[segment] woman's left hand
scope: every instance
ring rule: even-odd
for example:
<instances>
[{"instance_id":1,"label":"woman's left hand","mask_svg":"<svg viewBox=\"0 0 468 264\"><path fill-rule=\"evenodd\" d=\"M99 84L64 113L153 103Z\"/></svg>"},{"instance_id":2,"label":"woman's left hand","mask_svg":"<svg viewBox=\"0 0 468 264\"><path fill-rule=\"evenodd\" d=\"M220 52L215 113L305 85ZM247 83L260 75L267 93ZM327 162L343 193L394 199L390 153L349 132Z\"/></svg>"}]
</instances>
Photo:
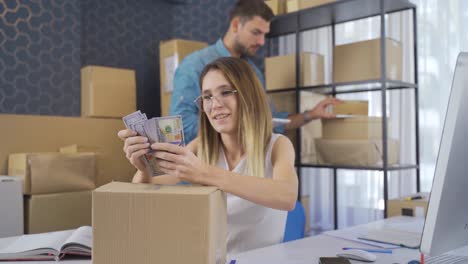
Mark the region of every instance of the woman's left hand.
<instances>
[{"instance_id":1,"label":"woman's left hand","mask_svg":"<svg viewBox=\"0 0 468 264\"><path fill-rule=\"evenodd\" d=\"M203 179L208 176L208 165L204 164L196 155L187 148L168 143L155 143L150 146L154 151L153 156L158 159L156 161L162 172L177 177L181 180L188 181L194 183L203 183Z\"/></svg>"}]
</instances>

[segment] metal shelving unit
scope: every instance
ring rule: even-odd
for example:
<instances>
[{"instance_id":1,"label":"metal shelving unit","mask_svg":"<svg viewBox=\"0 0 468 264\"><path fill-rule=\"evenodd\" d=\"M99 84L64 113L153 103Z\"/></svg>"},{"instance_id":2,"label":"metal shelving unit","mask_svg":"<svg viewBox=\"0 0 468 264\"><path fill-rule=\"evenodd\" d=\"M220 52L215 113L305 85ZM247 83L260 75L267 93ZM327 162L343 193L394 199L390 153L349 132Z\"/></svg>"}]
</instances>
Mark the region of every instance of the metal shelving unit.
<instances>
[{"instance_id":1,"label":"metal shelving unit","mask_svg":"<svg viewBox=\"0 0 468 264\"><path fill-rule=\"evenodd\" d=\"M365 92L381 92L382 110L382 140L383 150L382 165L370 167L334 166L307 164L301 163L301 129L297 129L296 136L296 163L299 179L301 178L301 168L327 168L333 170L334 212L334 227L338 229L337 192L337 170L341 169L356 170L371 170L383 172L383 189L385 204L384 215L386 219L386 205L388 198L388 172L402 170L416 170L416 186L418 193L420 189L420 174L419 165L420 161L419 144L419 121L417 48L416 6L407 0L343 0L275 17L271 24L271 30L268 35L269 41L269 47L272 47L272 38L293 34L295 38L296 69L300 69L300 32L326 27L331 27L332 45L335 46L335 25L342 23L365 18L380 16L380 39L381 79L343 83L334 83L322 85L303 87L299 87L300 71L296 70L296 86L267 92L269 93L294 92L296 101L296 112L300 112L300 91L314 91L335 96L339 94ZM388 143L387 129L388 125L388 118L386 113L387 101L387 91L404 89L413 89L415 97L415 126L416 164L389 165L387 157ZM390 80L386 77L386 46L385 39L386 35L385 20L385 15L406 10L412 10L413 25L414 83ZM299 199L301 195L301 184L299 183ZM368 86L363 88L356 88L356 86ZM352 88L345 88L352 85Z\"/></svg>"}]
</instances>

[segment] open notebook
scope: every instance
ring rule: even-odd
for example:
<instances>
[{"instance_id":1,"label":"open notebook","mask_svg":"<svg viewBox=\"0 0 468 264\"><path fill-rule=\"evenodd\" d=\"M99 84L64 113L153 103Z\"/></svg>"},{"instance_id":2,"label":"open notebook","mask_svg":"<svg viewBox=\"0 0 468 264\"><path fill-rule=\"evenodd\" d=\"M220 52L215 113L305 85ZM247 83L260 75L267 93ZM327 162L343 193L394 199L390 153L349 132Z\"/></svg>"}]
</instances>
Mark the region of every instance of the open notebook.
<instances>
[{"instance_id":1,"label":"open notebook","mask_svg":"<svg viewBox=\"0 0 468 264\"><path fill-rule=\"evenodd\" d=\"M0 260L58 260L68 255L91 256L92 242L92 228L89 226L83 226L78 229L45 233L18 236L12 243L3 248L0 248Z\"/></svg>"}]
</instances>

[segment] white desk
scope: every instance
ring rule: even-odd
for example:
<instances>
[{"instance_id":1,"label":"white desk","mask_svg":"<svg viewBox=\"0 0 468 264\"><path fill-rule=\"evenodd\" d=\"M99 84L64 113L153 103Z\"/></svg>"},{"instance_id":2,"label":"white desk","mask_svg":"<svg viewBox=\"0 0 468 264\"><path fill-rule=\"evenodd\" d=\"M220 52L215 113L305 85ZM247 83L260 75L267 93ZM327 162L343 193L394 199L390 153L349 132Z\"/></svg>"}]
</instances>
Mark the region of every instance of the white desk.
<instances>
[{"instance_id":1,"label":"white desk","mask_svg":"<svg viewBox=\"0 0 468 264\"><path fill-rule=\"evenodd\" d=\"M236 264L258 263L273 264L317 264L319 257L328 256L332 257L344 247L363 247L370 248L372 247L355 242L325 235L319 235L303 239L242 253L235 256ZM405 264L412 260L419 260L419 251L413 249L399 248L393 250L393 254L380 254L376 253L377 259L376 264ZM378 226L395 221L395 219L403 223L406 221L410 222L412 218L401 217L382 220L359 226L357 228L369 227L369 228ZM30 261L28 262L1 262L1 264L6 263L56 264L58 262L50 261ZM91 264L91 260L64 260L63 262L67 264ZM8 244L11 238L0 239L0 248ZM353 263L364 263L357 261L350 261ZM343 231L350 230L345 228Z\"/></svg>"}]
</instances>

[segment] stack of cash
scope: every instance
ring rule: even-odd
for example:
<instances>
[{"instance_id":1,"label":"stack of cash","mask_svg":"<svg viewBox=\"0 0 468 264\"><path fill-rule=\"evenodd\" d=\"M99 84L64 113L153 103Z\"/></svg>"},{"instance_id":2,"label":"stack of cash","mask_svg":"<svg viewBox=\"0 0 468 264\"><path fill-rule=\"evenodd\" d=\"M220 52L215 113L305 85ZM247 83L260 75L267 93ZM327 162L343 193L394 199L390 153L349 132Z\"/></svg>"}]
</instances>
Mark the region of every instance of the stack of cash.
<instances>
[{"instance_id":1,"label":"stack of cash","mask_svg":"<svg viewBox=\"0 0 468 264\"><path fill-rule=\"evenodd\" d=\"M181 146L185 146L182 122L182 119L180 115L176 116L161 117L148 119L146 115L140 111L137 111L122 118L126 128L137 132L139 136L147 137L150 144L157 142L163 142L175 144ZM149 171L148 172L153 176L157 176L163 174L158 168L155 161L155 158L145 155L143 159Z\"/></svg>"}]
</instances>

